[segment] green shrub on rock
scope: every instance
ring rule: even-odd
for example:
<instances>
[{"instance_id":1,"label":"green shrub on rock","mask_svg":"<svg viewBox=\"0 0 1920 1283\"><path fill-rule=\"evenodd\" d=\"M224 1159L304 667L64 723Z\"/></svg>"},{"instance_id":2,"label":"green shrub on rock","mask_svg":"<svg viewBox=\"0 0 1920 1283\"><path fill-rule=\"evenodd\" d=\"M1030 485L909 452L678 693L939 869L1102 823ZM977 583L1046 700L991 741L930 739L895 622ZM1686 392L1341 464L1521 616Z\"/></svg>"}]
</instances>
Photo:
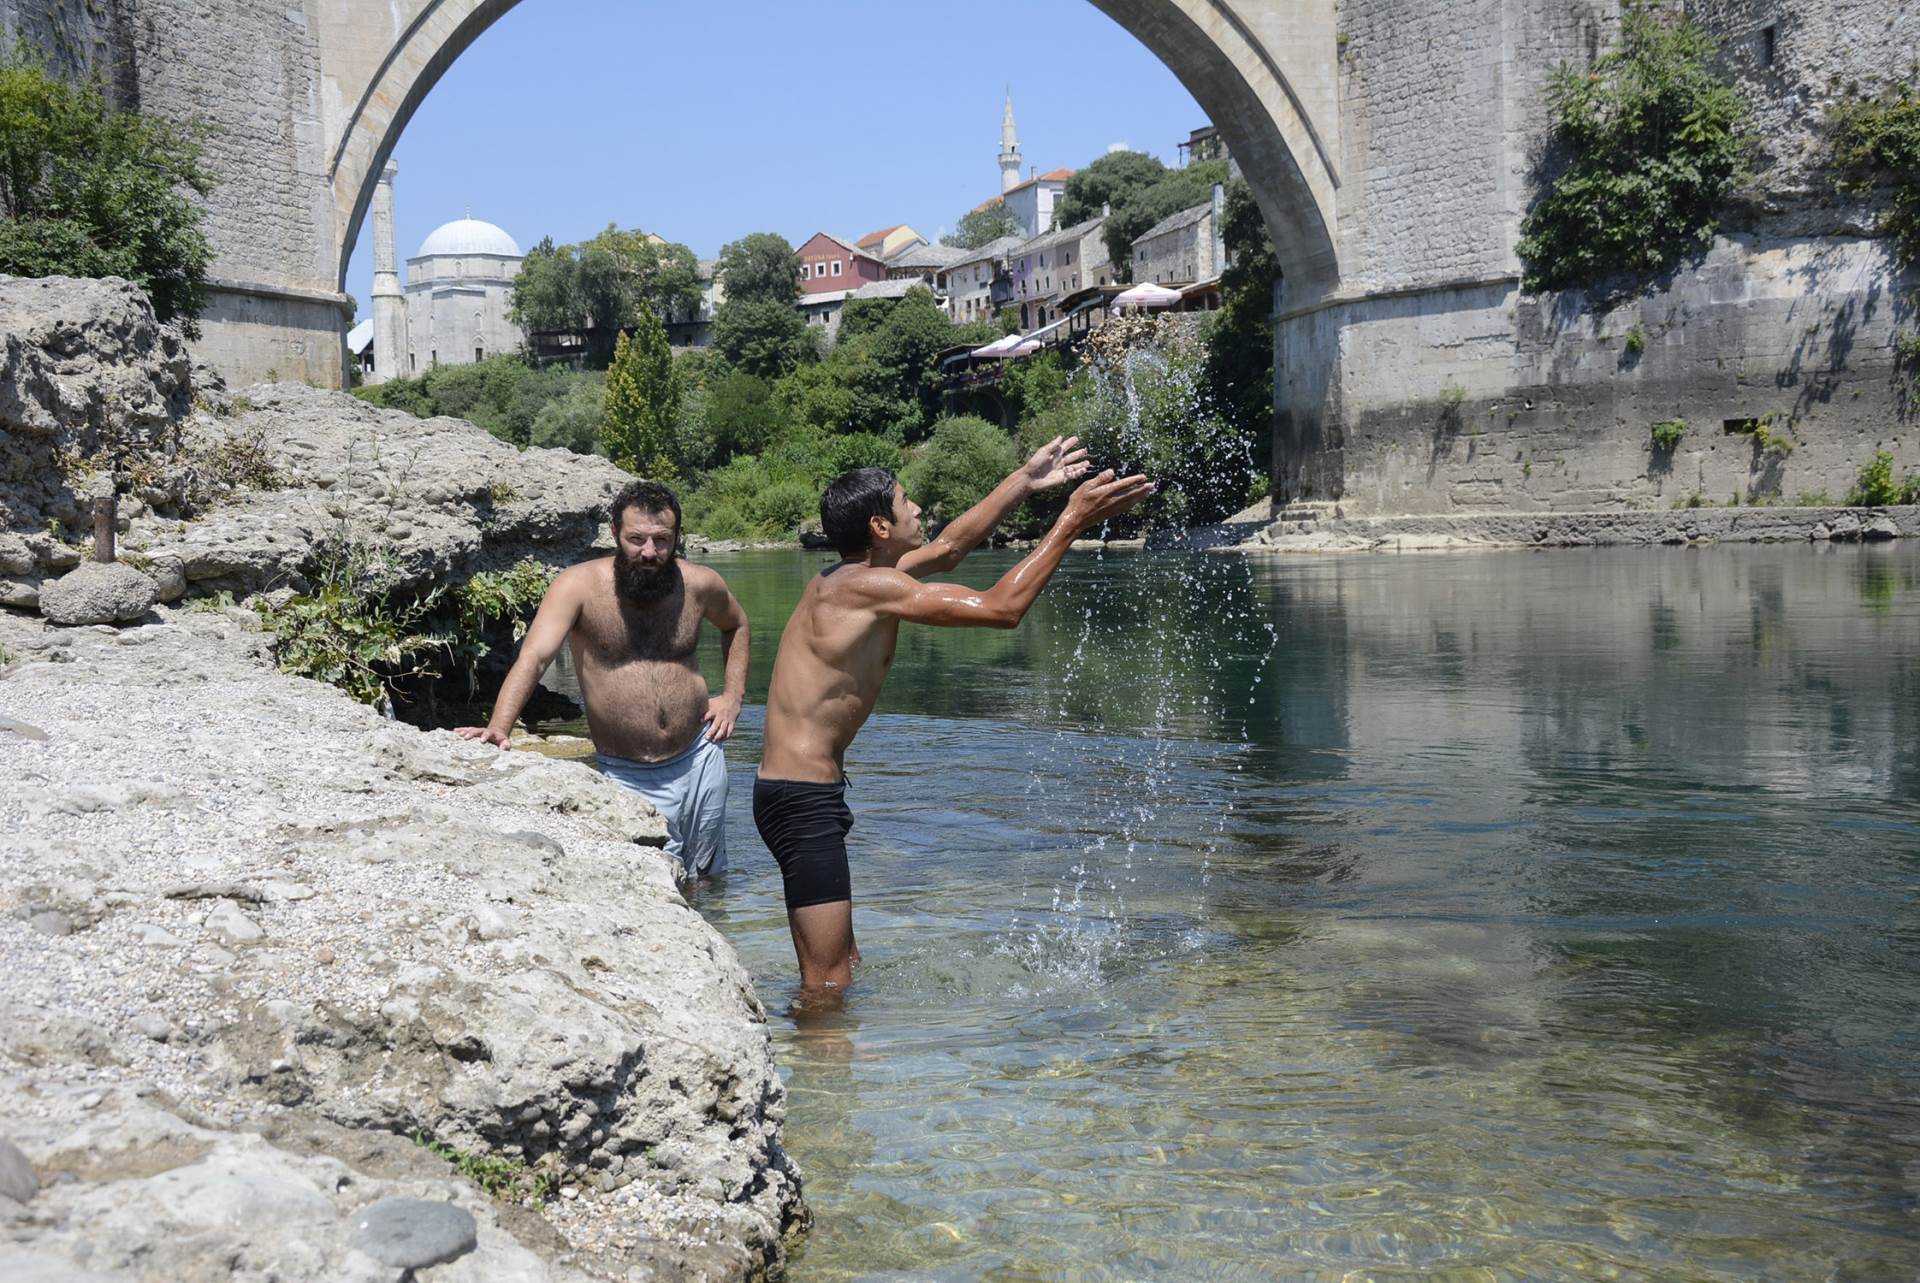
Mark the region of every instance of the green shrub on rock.
<instances>
[{"instance_id":1,"label":"green shrub on rock","mask_svg":"<svg viewBox=\"0 0 1920 1283\"><path fill-rule=\"evenodd\" d=\"M1650 436L1655 449L1664 453L1669 453L1675 449L1687 430L1686 421L1678 419L1659 421L1651 425Z\"/></svg>"},{"instance_id":2,"label":"green shrub on rock","mask_svg":"<svg viewBox=\"0 0 1920 1283\"><path fill-rule=\"evenodd\" d=\"M1717 66L1718 45L1702 27L1683 17L1665 17L1638 3L1623 12L1619 46L1582 69L1563 64L1554 71L1548 94L1553 115L1547 164L1560 166L1522 222L1518 252L1526 268L1524 287L1532 291L1591 287L1622 276L1643 279L1673 268L1685 255L1710 248L1726 197L1748 176L1747 101Z\"/></svg>"},{"instance_id":3,"label":"green shrub on rock","mask_svg":"<svg viewBox=\"0 0 1920 1283\"><path fill-rule=\"evenodd\" d=\"M1893 241L1896 261L1903 267L1920 266L1920 100L1909 85L1901 85L1872 100L1848 102L1833 111L1830 119L1834 138L1833 158L1841 190L1863 195L1882 184L1890 189L1891 203L1880 227Z\"/></svg>"},{"instance_id":4,"label":"green shrub on rock","mask_svg":"<svg viewBox=\"0 0 1920 1283\"><path fill-rule=\"evenodd\" d=\"M23 42L10 53L0 49L0 273L25 276L123 276L143 288L162 321L180 320L190 337L197 333L192 321L203 305L212 251L201 227L204 212L192 197L208 195L214 184L200 164L201 143L197 135L161 120L111 109L97 85L64 82L28 53Z\"/></svg>"},{"instance_id":5,"label":"green shrub on rock","mask_svg":"<svg viewBox=\"0 0 1920 1283\"><path fill-rule=\"evenodd\" d=\"M1889 452L1878 451L1858 470L1854 486L1845 500L1847 505L1876 507L1920 503L1920 469L1911 470L1896 482L1894 474L1894 460Z\"/></svg>"}]
</instances>

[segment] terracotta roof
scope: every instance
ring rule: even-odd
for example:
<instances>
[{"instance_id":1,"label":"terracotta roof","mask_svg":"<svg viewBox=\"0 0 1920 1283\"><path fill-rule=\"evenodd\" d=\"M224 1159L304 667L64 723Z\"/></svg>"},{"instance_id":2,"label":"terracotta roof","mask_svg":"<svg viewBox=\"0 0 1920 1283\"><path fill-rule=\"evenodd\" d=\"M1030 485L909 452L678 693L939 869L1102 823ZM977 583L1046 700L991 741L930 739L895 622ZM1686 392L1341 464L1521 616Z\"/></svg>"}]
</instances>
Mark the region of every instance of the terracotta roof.
<instances>
[{"instance_id":1,"label":"terracotta roof","mask_svg":"<svg viewBox=\"0 0 1920 1283\"><path fill-rule=\"evenodd\" d=\"M868 234L860 239L857 243L857 247L864 248L873 245L882 243L894 232L906 225L900 224L887 227Z\"/></svg>"},{"instance_id":2,"label":"terracotta roof","mask_svg":"<svg viewBox=\"0 0 1920 1283\"><path fill-rule=\"evenodd\" d=\"M1057 168L1019 182L1001 194L979 204L974 207L975 212L989 208L994 204L1003 201L1005 196L1039 182L1065 182L1076 172L1070 168Z\"/></svg>"}]
</instances>

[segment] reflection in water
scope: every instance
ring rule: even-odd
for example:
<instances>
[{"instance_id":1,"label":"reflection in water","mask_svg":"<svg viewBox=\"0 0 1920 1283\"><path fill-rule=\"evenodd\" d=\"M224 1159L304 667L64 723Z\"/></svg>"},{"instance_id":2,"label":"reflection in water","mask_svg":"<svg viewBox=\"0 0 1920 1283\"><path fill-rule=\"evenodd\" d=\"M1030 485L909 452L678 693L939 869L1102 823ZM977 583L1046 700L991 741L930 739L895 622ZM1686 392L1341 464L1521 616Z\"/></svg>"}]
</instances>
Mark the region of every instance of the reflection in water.
<instances>
[{"instance_id":1,"label":"reflection in water","mask_svg":"<svg viewBox=\"0 0 1920 1283\"><path fill-rule=\"evenodd\" d=\"M1298 559L1073 559L1024 626L1011 634L904 630L893 679L852 760L856 914L865 963L843 1014L774 1025L792 1096L786 1142L804 1166L817 1226L793 1265L796 1278L1912 1279L1920 1256L1920 908L1920 548L1768 547ZM742 953L775 1010L794 981L778 878L746 815L760 720L752 708L734 745L734 874L698 904ZM762 553L715 560L754 619L752 702L761 701L778 631L817 557ZM990 583L1012 559L996 553L963 570L968 582Z\"/></svg>"}]
</instances>

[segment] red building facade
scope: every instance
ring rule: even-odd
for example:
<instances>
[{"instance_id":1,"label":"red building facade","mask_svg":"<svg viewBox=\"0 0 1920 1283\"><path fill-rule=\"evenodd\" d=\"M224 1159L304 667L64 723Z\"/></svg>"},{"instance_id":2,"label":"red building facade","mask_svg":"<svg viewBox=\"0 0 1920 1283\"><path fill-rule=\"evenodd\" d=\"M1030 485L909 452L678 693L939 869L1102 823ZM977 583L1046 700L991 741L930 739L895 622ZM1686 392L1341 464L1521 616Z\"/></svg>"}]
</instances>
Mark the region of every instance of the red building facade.
<instances>
[{"instance_id":1,"label":"red building facade","mask_svg":"<svg viewBox=\"0 0 1920 1283\"><path fill-rule=\"evenodd\" d=\"M802 295L853 290L868 283L886 279L886 268L883 261L832 235L823 232L815 234L797 250L803 263Z\"/></svg>"}]
</instances>

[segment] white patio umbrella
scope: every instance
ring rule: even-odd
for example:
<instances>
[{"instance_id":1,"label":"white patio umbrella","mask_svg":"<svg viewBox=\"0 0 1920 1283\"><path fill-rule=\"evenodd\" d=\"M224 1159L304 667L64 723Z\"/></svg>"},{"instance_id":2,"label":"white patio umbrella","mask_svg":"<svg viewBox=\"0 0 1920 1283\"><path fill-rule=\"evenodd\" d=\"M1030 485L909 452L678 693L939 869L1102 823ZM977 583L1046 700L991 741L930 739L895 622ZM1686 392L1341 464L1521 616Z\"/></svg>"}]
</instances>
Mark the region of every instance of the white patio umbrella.
<instances>
[{"instance_id":1,"label":"white patio umbrella","mask_svg":"<svg viewBox=\"0 0 1920 1283\"><path fill-rule=\"evenodd\" d=\"M986 359L1001 359L1014 354L1014 350L1024 341L1022 336L1016 333L1007 335L983 346L972 350L971 357Z\"/></svg>"},{"instance_id":2,"label":"white patio umbrella","mask_svg":"<svg viewBox=\"0 0 1920 1283\"><path fill-rule=\"evenodd\" d=\"M1182 297L1181 292L1152 282L1143 282L1127 289L1113 298L1108 306L1117 309L1129 307L1154 308L1167 307L1179 302Z\"/></svg>"}]
</instances>

